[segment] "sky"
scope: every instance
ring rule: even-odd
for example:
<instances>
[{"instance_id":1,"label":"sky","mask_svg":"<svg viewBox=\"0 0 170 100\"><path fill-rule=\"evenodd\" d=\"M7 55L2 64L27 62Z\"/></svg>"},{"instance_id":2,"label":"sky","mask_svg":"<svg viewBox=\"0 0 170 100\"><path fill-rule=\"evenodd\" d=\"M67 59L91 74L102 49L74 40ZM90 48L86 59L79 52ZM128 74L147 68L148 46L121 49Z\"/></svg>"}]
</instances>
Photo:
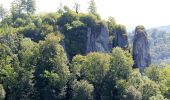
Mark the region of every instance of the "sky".
<instances>
[{"instance_id":1,"label":"sky","mask_svg":"<svg viewBox=\"0 0 170 100\"><path fill-rule=\"evenodd\" d=\"M130 30L134 28L138 25L143 25L148 28L161 26L170 25L170 0L95 0L97 8L98 13L101 15L102 19L107 19L110 17L108 16L113 16L118 24L122 24L124 25ZM90 0L36 0L37 9L37 13L48 12L56 12L58 8L61 1L63 5L66 5L72 8L74 7L74 3L76 2L80 4L80 11L83 12L87 12L88 6ZM12 0L0 0L0 4L1 4L5 5L3 6L9 9L10 7L10 2L14 1Z\"/></svg>"}]
</instances>

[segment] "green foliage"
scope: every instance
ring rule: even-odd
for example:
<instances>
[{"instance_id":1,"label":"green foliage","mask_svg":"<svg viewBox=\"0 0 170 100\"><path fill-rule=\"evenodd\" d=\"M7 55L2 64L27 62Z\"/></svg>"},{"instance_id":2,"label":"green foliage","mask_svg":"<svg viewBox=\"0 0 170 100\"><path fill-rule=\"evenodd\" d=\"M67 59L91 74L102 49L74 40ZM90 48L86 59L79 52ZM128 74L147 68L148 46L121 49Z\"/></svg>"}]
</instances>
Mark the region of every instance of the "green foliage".
<instances>
[{"instance_id":1,"label":"green foliage","mask_svg":"<svg viewBox=\"0 0 170 100\"><path fill-rule=\"evenodd\" d=\"M153 96L148 99L150 100L167 100L169 99L165 98L161 95L155 95L157 96Z\"/></svg>"},{"instance_id":2,"label":"green foliage","mask_svg":"<svg viewBox=\"0 0 170 100\"><path fill-rule=\"evenodd\" d=\"M110 55L101 53L97 53L93 52L95 53L91 53L86 56L81 56L79 55L74 57L72 62L73 64L72 68L71 69L72 73L73 71L73 75L77 76L78 80L83 79L88 81L94 85L94 95L95 93L94 98L97 99L102 98L102 96L103 92L102 94L103 86L102 88L103 81L106 76L108 71L109 71L110 67L109 68L110 62ZM104 57L106 58L103 58Z\"/></svg>"},{"instance_id":3,"label":"green foliage","mask_svg":"<svg viewBox=\"0 0 170 100\"><path fill-rule=\"evenodd\" d=\"M0 36L2 36L6 35L10 33L12 33L16 31L13 27L9 26L2 26L4 27L0 28Z\"/></svg>"},{"instance_id":4,"label":"green foliage","mask_svg":"<svg viewBox=\"0 0 170 100\"><path fill-rule=\"evenodd\" d=\"M23 37L19 34L17 34L9 33L5 35L1 37L1 38L0 42L4 44L11 49L11 53L17 54L16 53L18 52L19 48L19 43L22 38Z\"/></svg>"},{"instance_id":5,"label":"green foliage","mask_svg":"<svg viewBox=\"0 0 170 100\"><path fill-rule=\"evenodd\" d=\"M11 5L11 12L14 19L18 17L24 13L25 12L27 12L27 14L33 14L34 13L36 9L35 10L36 5L35 4L35 0L14 0Z\"/></svg>"},{"instance_id":6,"label":"green foliage","mask_svg":"<svg viewBox=\"0 0 170 100\"><path fill-rule=\"evenodd\" d=\"M73 87L73 96L72 100L81 100L79 99L84 100L92 100L93 98L93 92L94 88L93 85L88 83L87 81L82 80L80 81L74 81L73 84L72 89Z\"/></svg>"},{"instance_id":7,"label":"green foliage","mask_svg":"<svg viewBox=\"0 0 170 100\"><path fill-rule=\"evenodd\" d=\"M10 65L8 65L1 67L0 75L1 77L1 83L2 81L6 90L8 87L8 86L12 86L15 85L16 81L17 74L14 68Z\"/></svg>"},{"instance_id":8,"label":"green foliage","mask_svg":"<svg viewBox=\"0 0 170 100\"><path fill-rule=\"evenodd\" d=\"M140 31L144 31L145 29L143 25L138 25L135 30L135 31L139 30Z\"/></svg>"},{"instance_id":9,"label":"green foliage","mask_svg":"<svg viewBox=\"0 0 170 100\"><path fill-rule=\"evenodd\" d=\"M61 86L59 85L60 83L60 78L57 73L46 71L44 71L43 76L45 78L49 80L49 83L51 87Z\"/></svg>"},{"instance_id":10,"label":"green foliage","mask_svg":"<svg viewBox=\"0 0 170 100\"><path fill-rule=\"evenodd\" d=\"M80 16L80 21L84 23L87 27L91 27L94 26L98 19L95 15L91 14L82 14L78 15Z\"/></svg>"},{"instance_id":11,"label":"green foliage","mask_svg":"<svg viewBox=\"0 0 170 100\"><path fill-rule=\"evenodd\" d=\"M115 31L116 27L116 25L115 18L113 17L109 17L108 22L107 22L110 36L114 36Z\"/></svg>"},{"instance_id":12,"label":"green foliage","mask_svg":"<svg viewBox=\"0 0 170 100\"><path fill-rule=\"evenodd\" d=\"M70 69L70 70L74 76L82 77L81 76L82 72L83 72L82 68L82 64L83 64L86 58L85 56L78 55L74 56L74 58L72 60L72 65Z\"/></svg>"},{"instance_id":13,"label":"green foliage","mask_svg":"<svg viewBox=\"0 0 170 100\"><path fill-rule=\"evenodd\" d=\"M141 74L139 71L140 70L133 70L131 74L130 75L128 80L129 84L133 85L134 88L139 89L139 87L143 85L144 82Z\"/></svg>"},{"instance_id":14,"label":"green foliage","mask_svg":"<svg viewBox=\"0 0 170 100\"><path fill-rule=\"evenodd\" d=\"M149 67L145 70L145 75L149 77L147 78L149 78L154 81L156 82L160 82L164 79L163 76L163 72L160 70L162 69L157 66L151 66Z\"/></svg>"},{"instance_id":15,"label":"green foliage","mask_svg":"<svg viewBox=\"0 0 170 100\"><path fill-rule=\"evenodd\" d=\"M16 16L19 16L21 14L22 10L22 1L20 0L14 0L11 4L11 12L14 19L18 17Z\"/></svg>"},{"instance_id":16,"label":"green foliage","mask_svg":"<svg viewBox=\"0 0 170 100\"><path fill-rule=\"evenodd\" d=\"M126 80L119 79L121 80L116 80L116 83L114 87L114 91L116 94L117 95L113 98L116 99L124 99L125 98L126 90L128 87L128 82L127 84Z\"/></svg>"},{"instance_id":17,"label":"green foliage","mask_svg":"<svg viewBox=\"0 0 170 100\"><path fill-rule=\"evenodd\" d=\"M126 93L125 100L142 100L142 95L135 87L131 86L129 86L126 90L126 92L125 95Z\"/></svg>"},{"instance_id":18,"label":"green foliage","mask_svg":"<svg viewBox=\"0 0 170 100\"><path fill-rule=\"evenodd\" d=\"M45 24L54 25L52 26L57 25L58 21L61 17L61 14L57 13L49 13L45 15L40 17L39 19L38 17L38 20L42 20L41 24L43 22ZM64 15L63 14L63 16L64 16ZM42 18L41 19L41 17L42 17Z\"/></svg>"},{"instance_id":19,"label":"green foliage","mask_svg":"<svg viewBox=\"0 0 170 100\"><path fill-rule=\"evenodd\" d=\"M94 98L97 99L109 99L113 98L118 99L123 98L123 96L128 85L128 84L126 81L128 78L132 70L133 61L131 55L127 52L119 48L114 48L112 53L111 56L100 53L91 53L86 56L81 56L79 55L74 57L72 61L73 66L70 69L74 76L76 76L78 80L79 80L83 79L88 81L94 85L94 94L95 92ZM110 93L114 93L114 92L120 95L115 97ZM118 59L120 63L118 65L117 63ZM102 58L105 57L104 59Z\"/></svg>"},{"instance_id":20,"label":"green foliage","mask_svg":"<svg viewBox=\"0 0 170 100\"><path fill-rule=\"evenodd\" d=\"M148 76L148 77L159 85L161 86L159 86L160 88L160 92L161 90L162 94L166 94L168 91L169 86L167 85L168 79L166 79L167 76L164 77L164 76L166 73L165 71L164 73L164 68L162 68L155 66L151 66L147 68L145 72L145 75ZM168 70L167 71L168 73Z\"/></svg>"},{"instance_id":21,"label":"green foliage","mask_svg":"<svg viewBox=\"0 0 170 100\"><path fill-rule=\"evenodd\" d=\"M116 25L115 27L115 31L120 34L127 35L126 28L124 25Z\"/></svg>"},{"instance_id":22,"label":"green foliage","mask_svg":"<svg viewBox=\"0 0 170 100\"><path fill-rule=\"evenodd\" d=\"M39 95L40 99L52 99L50 100L59 99L65 97L65 93L64 90L70 74L67 64L67 60L66 55L63 48L62 47L59 43L61 39L61 38L59 35L49 34L45 40L46 41L41 41L39 45L40 45L40 59L38 59L38 64L35 73L35 79L36 83L35 86L40 94Z\"/></svg>"},{"instance_id":23,"label":"green foliage","mask_svg":"<svg viewBox=\"0 0 170 100\"><path fill-rule=\"evenodd\" d=\"M128 79L129 76L132 71L133 60L131 55L126 51L123 51L121 48L117 47L112 50L111 66L111 71L113 75L115 78L116 79Z\"/></svg>"},{"instance_id":24,"label":"green foliage","mask_svg":"<svg viewBox=\"0 0 170 100\"><path fill-rule=\"evenodd\" d=\"M20 61L22 66L23 66L29 70L32 70L36 65L38 57L37 59L37 57L39 54L39 49L38 44L37 44L34 42L30 40L32 39L26 38L24 39L20 42L20 49L22 49L18 52Z\"/></svg>"},{"instance_id":25,"label":"green foliage","mask_svg":"<svg viewBox=\"0 0 170 100\"><path fill-rule=\"evenodd\" d=\"M163 77L164 81L165 79L165 83L166 85L169 89L170 91L170 66L168 65L164 66L164 68L162 69Z\"/></svg>"},{"instance_id":26,"label":"green foliage","mask_svg":"<svg viewBox=\"0 0 170 100\"><path fill-rule=\"evenodd\" d=\"M106 54L98 53L91 53L86 56L86 61L85 59L84 64L82 64L83 71L82 75L86 77L84 78L91 82L95 84L101 84L102 80L106 74L109 69L109 66L110 56ZM102 58L105 57L105 59Z\"/></svg>"},{"instance_id":27,"label":"green foliage","mask_svg":"<svg viewBox=\"0 0 170 100\"><path fill-rule=\"evenodd\" d=\"M158 85L153 81L149 80L146 76L146 78L144 78L144 84L139 88L141 89L139 89L142 94L142 100L147 100L150 99L148 98L152 96L156 96L156 95L161 93L160 88L159 90L159 85Z\"/></svg>"},{"instance_id":28,"label":"green foliage","mask_svg":"<svg viewBox=\"0 0 170 100\"><path fill-rule=\"evenodd\" d=\"M69 24L74 21L78 19L77 14L73 11L69 9L66 9L66 12L64 13L63 14L58 20L58 23L60 26L64 26L65 24Z\"/></svg>"},{"instance_id":29,"label":"green foliage","mask_svg":"<svg viewBox=\"0 0 170 100\"><path fill-rule=\"evenodd\" d=\"M26 39L21 42L22 38L14 34L10 34L8 35L3 37L2 41L0 41L5 43L1 45L3 46L1 47L0 47L3 54L1 59L0 62L2 62L1 65L0 77L0 81L2 82L4 87L6 91L6 99L24 99L26 98L31 99L34 92L33 85L32 81L34 68L36 60L35 61L36 56L37 56L35 52L31 52L32 49L32 51L35 50L36 52L36 48L33 47L36 45L31 44L31 45L26 42ZM32 41L30 40L29 42L31 43ZM7 41L9 42L6 42Z\"/></svg>"}]
</instances>

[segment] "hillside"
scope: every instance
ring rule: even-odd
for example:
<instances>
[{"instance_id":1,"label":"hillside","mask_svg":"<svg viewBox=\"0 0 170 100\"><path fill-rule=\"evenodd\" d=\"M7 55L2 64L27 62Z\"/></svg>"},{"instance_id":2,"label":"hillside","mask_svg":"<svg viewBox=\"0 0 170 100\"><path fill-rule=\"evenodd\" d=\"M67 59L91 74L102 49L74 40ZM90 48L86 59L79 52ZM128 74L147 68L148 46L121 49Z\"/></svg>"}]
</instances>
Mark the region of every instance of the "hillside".
<instances>
[{"instance_id":1,"label":"hillside","mask_svg":"<svg viewBox=\"0 0 170 100\"><path fill-rule=\"evenodd\" d=\"M79 4L75 3L74 10L66 6L61 6L57 11L52 13L38 14L34 13L36 9L35 0L14 0L8 15L6 14L5 9L0 5L0 65L0 100L158 100L166 100L170 99L170 65L166 64L159 65L169 58L169 48L170 33L156 30L149 30L148 33L143 25L139 25L134 29L134 33L129 35L128 34L125 26L116 22L113 16L107 20L103 20L97 12L97 8L94 0L91 0L89 4L88 13L80 12L79 9ZM156 65L151 65L151 57L153 61ZM128 41L129 38L132 41Z\"/></svg>"},{"instance_id":2,"label":"hillside","mask_svg":"<svg viewBox=\"0 0 170 100\"><path fill-rule=\"evenodd\" d=\"M161 31L170 32L170 25L168 25L164 26L156 27L157 30Z\"/></svg>"},{"instance_id":3,"label":"hillside","mask_svg":"<svg viewBox=\"0 0 170 100\"><path fill-rule=\"evenodd\" d=\"M151 52L152 62L154 64L159 64L161 63L170 64L169 62L170 58L170 48L169 50L170 46L170 32L167 31L169 30L164 31L162 30L164 29L164 30L169 27L165 27L167 28L162 28L148 30L150 43Z\"/></svg>"}]
</instances>

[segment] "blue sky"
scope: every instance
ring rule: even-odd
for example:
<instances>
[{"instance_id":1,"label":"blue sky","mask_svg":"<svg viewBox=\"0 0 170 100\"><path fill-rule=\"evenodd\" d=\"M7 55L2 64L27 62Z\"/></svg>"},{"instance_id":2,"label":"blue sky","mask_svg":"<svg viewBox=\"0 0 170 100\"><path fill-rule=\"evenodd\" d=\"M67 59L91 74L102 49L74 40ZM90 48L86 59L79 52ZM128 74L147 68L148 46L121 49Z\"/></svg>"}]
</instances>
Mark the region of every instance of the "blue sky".
<instances>
[{"instance_id":1,"label":"blue sky","mask_svg":"<svg viewBox=\"0 0 170 100\"><path fill-rule=\"evenodd\" d=\"M102 16L103 19L107 19L110 16L114 16L118 24L123 24L128 28L132 28L136 26L137 25L141 25L141 24L147 27L155 27L159 26L168 25L170 24L170 0L96 0L96 4L98 9L98 13ZM90 0L36 0L37 8L37 13L46 12L55 12L57 9L59 5L59 2L62 2L64 6L65 5L70 6L68 7L73 8L75 2L78 2L81 6L81 12L87 12L88 4ZM9 9L10 7L10 2L14 1L12 0L0 0L0 4L2 4L7 8Z\"/></svg>"}]
</instances>

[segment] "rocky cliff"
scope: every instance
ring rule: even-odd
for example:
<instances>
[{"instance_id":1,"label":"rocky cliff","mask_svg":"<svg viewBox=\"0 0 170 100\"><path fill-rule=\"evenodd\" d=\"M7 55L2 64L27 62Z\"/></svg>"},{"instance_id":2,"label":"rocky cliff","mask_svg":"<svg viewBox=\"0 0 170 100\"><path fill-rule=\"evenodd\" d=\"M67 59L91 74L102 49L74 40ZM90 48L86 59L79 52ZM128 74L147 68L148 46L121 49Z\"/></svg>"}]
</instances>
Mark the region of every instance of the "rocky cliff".
<instances>
[{"instance_id":1,"label":"rocky cliff","mask_svg":"<svg viewBox=\"0 0 170 100\"><path fill-rule=\"evenodd\" d=\"M150 51L149 44L146 31L145 30L144 26L137 26L135 30L135 33L133 43L133 51L134 67L135 67L139 68L141 72L143 72L145 68L149 66L151 62Z\"/></svg>"},{"instance_id":2,"label":"rocky cliff","mask_svg":"<svg viewBox=\"0 0 170 100\"><path fill-rule=\"evenodd\" d=\"M116 34L114 34L115 38L113 40L113 46L111 47L116 47L116 46L120 47L124 49L128 48L129 42L128 44L128 39L127 32L125 26L121 25L117 25L117 26L114 33Z\"/></svg>"},{"instance_id":3,"label":"rocky cliff","mask_svg":"<svg viewBox=\"0 0 170 100\"><path fill-rule=\"evenodd\" d=\"M88 28L87 35L87 41L86 46L87 50L86 48L86 53L93 52L108 52L109 50L109 33L107 25L103 24L98 24L100 25L97 25L93 27Z\"/></svg>"}]
</instances>

